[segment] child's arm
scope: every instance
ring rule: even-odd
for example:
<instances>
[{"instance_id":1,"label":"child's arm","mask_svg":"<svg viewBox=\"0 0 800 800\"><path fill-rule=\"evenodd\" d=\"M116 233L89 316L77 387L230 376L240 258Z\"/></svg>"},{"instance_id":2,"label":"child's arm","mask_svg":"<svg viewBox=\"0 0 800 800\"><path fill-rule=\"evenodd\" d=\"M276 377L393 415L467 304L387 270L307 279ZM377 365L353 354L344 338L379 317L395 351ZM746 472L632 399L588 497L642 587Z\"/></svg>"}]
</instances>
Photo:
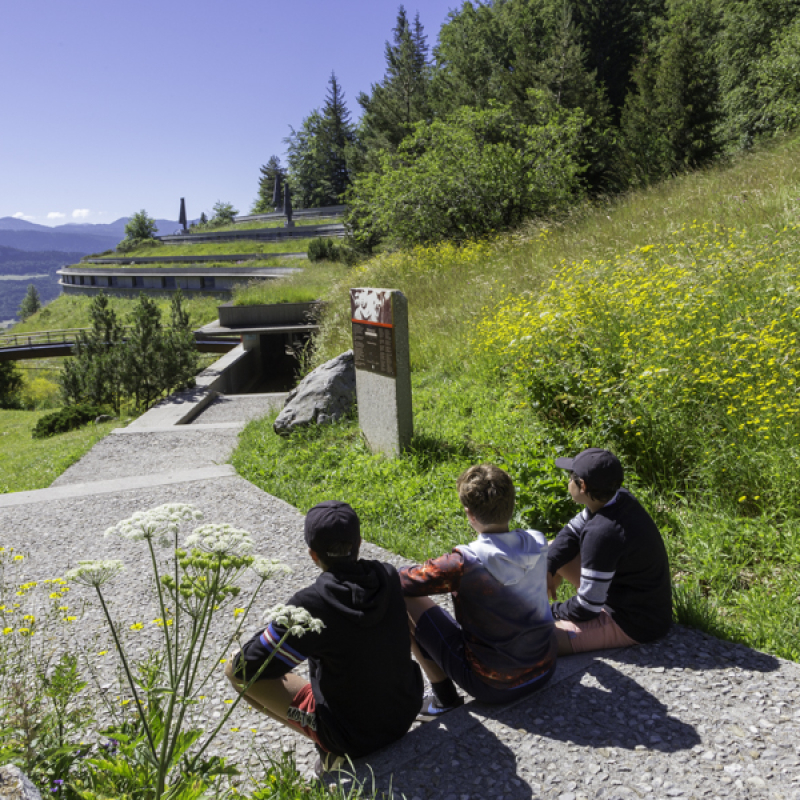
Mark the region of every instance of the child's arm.
<instances>
[{"instance_id":1,"label":"child's arm","mask_svg":"<svg viewBox=\"0 0 800 800\"><path fill-rule=\"evenodd\" d=\"M281 640L287 631L274 623L270 623L264 631L255 635L243 645L242 650L237 654L234 666L234 673L238 678L249 680L256 674L263 663L273 654L272 660L259 675L259 679L273 679L282 677L308 658L297 647L299 637L290 636L279 646Z\"/></svg>"},{"instance_id":2,"label":"child's arm","mask_svg":"<svg viewBox=\"0 0 800 800\"><path fill-rule=\"evenodd\" d=\"M588 520L588 511L584 509L567 523L548 546L547 558L549 574L554 575L560 568L574 559L581 551L580 536Z\"/></svg>"},{"instance_id":3,"label":"child's arm","mask_svg":"<svg viewBox=\"0 0 800 800\"><path fill-rule=\"evenodd\" d=\"M561 603L553 603L552 610L554 618L577 621L586 621L597 617L604 608L611 583L615 575L617 565L624 543L624 536L620 528L613 523L601 517L596 517L584 535L580 551L581 557L580 583L576 595Z\"/></svg>"},{"instance_id":4,"label":"child's arm","mask_svg":"<svg viewBox=\"0 0 800 800\"><path fill-rule=\"evenodd\" d=\"M441 594L457 591L464 571L464 557L457 549L437 558L429 560L422 564L400 569L399 574L404 596L426 596L434 594Z\"/></svg>"}]
</instances>

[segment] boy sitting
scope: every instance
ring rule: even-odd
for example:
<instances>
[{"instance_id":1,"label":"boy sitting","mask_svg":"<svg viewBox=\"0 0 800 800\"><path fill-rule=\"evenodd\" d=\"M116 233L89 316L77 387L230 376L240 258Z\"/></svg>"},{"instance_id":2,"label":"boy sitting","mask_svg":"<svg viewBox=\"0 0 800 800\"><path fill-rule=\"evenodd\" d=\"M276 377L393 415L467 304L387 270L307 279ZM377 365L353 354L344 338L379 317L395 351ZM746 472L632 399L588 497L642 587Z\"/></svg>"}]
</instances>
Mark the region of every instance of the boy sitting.
<instances>
[{"instance_id":1,"label":"boy sitting","mask_svg":"<svg viewBox=\"0 0 800 800\"><path fill-rule=\"evenodd\" d=\"M656 639L668 633L672 620L672 597L669 565L665 545L656 524L631 493L622 487L623 469L618 459L606 449L590 448L571 458L556 458L556 466L570 471L568 489L573 500L586 507L559 532L548 551L548 592L554 601L558 587L565 579L577 588L577 594L565 602L554 602L552 608L559 644L559 655L632 645Z\"/></svg>"},{"instance_id":2,"label":"boy sitting","mask_svg":"<svg viewBox=\"0 0 800 800\"><path fill-rule=\"evenodd\" d=\"M458 478L457 489L469 523L478 535L477 541L420 565L400 569L400 578L410 619L413 652L432 684L433 694L425 697L419 719L429 721L465 702L455 689L456 684L481 703L496 704L508 703L541 688L554 672L557 647L547 593L546 568L546 539L539 531L508 530L516 494L509 474L491 464L472 466ZM427 594L452 593L456 619L428 598Z\"/></svg>"},{"instance_id":3,"label":"boy sitting","mask_svg":"<svg viewBox=\"0 0 800 800\"><path fill-rule=\"evenodd\" d=\"M328 501L313 507L306 516L304 533L309 555L322 572L313 585L294 594L288 604L304 608L326 626L319 633L307 632L300 637L291 635L280 645L286 630L274 623L254 636L226 666L225 674L239 692L271 654L275 656L245 694L245 700L253 707L314 741L322 759L317 772L337 767L343 756L358 757L368 754L404 736L419 710L424 686L419 668L411 659L407 617L397 571L391 564L358 559L360 541L360 519L346 502ZM308 658L310 683L290 671Z\"/></svg>"}]
</instances>

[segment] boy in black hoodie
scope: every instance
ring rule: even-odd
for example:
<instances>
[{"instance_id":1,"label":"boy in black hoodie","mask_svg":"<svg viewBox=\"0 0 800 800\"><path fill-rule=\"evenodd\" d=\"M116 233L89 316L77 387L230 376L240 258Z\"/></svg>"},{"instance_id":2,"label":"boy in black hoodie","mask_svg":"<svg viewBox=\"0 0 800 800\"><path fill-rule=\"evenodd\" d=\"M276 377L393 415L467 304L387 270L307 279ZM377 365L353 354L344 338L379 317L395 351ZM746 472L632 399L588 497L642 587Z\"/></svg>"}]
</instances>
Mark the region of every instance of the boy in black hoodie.
<instances>
[{"instance_id":1,"label":"boy in black hoodie","mask_svg":"<svg viewBox=\"0 0 800 800\"><path fill-rule=\"evenodd\" d=\"M303 608L325 624L321 631L289 636L280 644L286 630L274 621L262 632L257 633L226 665L225 675L240 692L271 654L275 655L243 697L250 705L314 741L322 758L320 769L333 769L339 761L327 755L358 757L368 754L404 736L414 720L422 702L423 682L419 667L411 658L406 610L397 570L387 563L357 559L360 543L360 522L354 510L346 503L330 500L311 508L305 519L305 539L310 557L323 571L313 585L294 594L287 604ZM290 671L308 658L310 683Z\"/></svg>"}]
</instances>

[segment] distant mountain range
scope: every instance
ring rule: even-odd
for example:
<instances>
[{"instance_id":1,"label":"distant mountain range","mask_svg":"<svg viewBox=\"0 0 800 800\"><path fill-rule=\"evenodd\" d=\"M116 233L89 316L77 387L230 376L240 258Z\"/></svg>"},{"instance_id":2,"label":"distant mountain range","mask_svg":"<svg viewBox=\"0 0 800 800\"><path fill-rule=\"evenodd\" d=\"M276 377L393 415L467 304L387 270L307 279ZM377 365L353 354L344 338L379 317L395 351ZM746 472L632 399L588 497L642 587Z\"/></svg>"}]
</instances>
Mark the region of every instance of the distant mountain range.
<instances>
[{"instance_id":1,"label":"distant mountain range","mask_svg":"<svg viewBox=\"0 0 800 800\"><path fill-rule=\"evenodd\" d=\"M107 224L84 224L72 223L51 227L12 217L2 217L0 221L0 321L13 319L30 283L37 286L43 305L61 294L56 271L63 266L79 261L84 256L113 249L125 236L125 226L130 218L123 217ZM171 220L155 220L159 234L171 234L180 228L179 223Z\"/></svg>"},{"instance_id":2,"label":"distant mountain range","mask_svg":"<svg viewBox=\"0 0 800 800\"><path fill-rule=\"evenodd\" d=\"M107 224L72 223L51 227L30 222L13 217L2 217L0 221L0 245L26 251L46 252L58 251L78 253L82 256L114 248L125 235L124 228L130 218L124 217ZM178 222L169 220L155 220L159 234L172 234L180 227Z\"/></svg>"},{"instance_id":3,"label":"distant mountain range","mask_svg":"<svg viewBox=\"0 0 800 800\"><path fill-rule=\"evenodd\" d=\"M60 293L56 271L63 266L78 261L83 254L76 252L55 251L39 252L24 251L0 246L0 321L14 318L30 284L35 284L43 304L55 299Z\"/></svg>"}]
</instances>

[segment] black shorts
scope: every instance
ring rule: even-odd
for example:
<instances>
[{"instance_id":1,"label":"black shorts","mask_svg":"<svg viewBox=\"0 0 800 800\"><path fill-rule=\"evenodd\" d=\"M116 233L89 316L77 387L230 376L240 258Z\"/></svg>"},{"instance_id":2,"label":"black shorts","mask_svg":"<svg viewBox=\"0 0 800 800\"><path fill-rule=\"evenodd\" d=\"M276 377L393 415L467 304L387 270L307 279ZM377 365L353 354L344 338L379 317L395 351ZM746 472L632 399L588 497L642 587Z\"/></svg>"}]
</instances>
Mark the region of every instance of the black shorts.
<instances>
[{"instance_id":1,"label":"black shorts","mask_svg":"<svg viewBox=\"0 0 800 800\"><path fill-rule=\"evenodd\" d=\"M438 606L434 606L424 613L417 622L415 638L423 653L437 664L451 680L479 702L490 704L506 704L530 694L545 685L554 672L555 665L546 672L523 684L507 689L501 689L488 685L475 673L466 656L463 630L456 620L444 609Z\"/></svg>"}]
</instances>

